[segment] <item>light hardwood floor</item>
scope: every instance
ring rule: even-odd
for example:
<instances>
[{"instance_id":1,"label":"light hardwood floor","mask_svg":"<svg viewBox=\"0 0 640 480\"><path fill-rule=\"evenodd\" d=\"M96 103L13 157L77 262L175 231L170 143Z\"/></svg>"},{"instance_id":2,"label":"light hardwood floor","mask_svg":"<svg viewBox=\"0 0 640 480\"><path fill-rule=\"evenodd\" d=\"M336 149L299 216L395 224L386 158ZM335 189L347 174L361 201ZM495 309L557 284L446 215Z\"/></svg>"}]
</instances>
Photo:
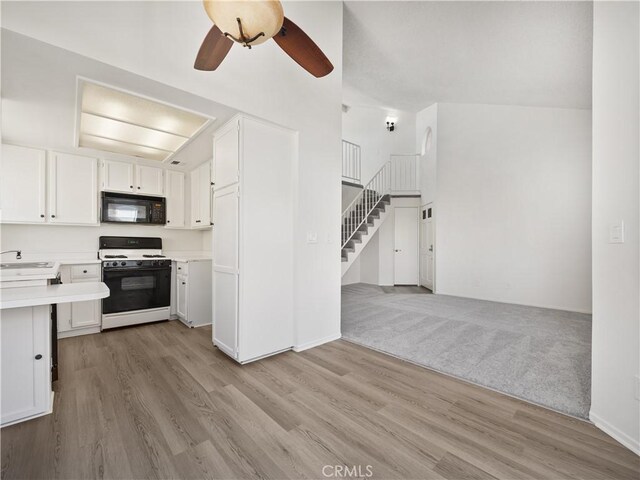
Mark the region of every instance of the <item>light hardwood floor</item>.
<instances>
[{"instance_id":1,"label":"light hardwood floor","mask_svg":"<svg viewBox=\"0 0 640 480\"><path fill-rule=\"evenodd\" d=\"M175 321L62 340L60 344L60 379L57 383L54 414L1 430L2 479L173 478L308 478L321 479L324 465L358 467L363 476L372 470L373 478L422 479L504 478L509 479L639 479L639 458L589 424L448 377L341 340L298 354L291 352L241 367L211 346L211 328L190 330ZM325 467L325 474L333 474L335 467Z\"/></svg>"}]
</instances>

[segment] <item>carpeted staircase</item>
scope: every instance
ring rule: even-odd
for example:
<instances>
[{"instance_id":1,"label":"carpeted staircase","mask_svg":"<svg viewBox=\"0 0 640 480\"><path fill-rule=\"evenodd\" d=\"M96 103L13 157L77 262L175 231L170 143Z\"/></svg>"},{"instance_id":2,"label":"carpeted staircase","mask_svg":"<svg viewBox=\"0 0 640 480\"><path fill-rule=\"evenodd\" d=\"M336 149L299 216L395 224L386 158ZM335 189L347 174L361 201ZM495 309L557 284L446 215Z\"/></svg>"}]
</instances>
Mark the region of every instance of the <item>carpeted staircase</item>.
<instances>
[{"instance_id":1,"label":"carpeted staircase","mask_svg":"<svg viewBox=\"0 0 640 480\"><path fill-rule=\"evenodd\" d=\"M342 262L348 262L354 259L355 255L364 247L363 243L366 243L375 232L386 215L388 206L390 205L390 195L381 195L373 190L365 190L360 201L350 213L347 217L343 217L342 228L342 232L343 244L346 240L355 226L360 225L352 236L343 247L341 251ZM367 210L370 210L365 222L363 220Z\"/></svg>"}]
</instances>

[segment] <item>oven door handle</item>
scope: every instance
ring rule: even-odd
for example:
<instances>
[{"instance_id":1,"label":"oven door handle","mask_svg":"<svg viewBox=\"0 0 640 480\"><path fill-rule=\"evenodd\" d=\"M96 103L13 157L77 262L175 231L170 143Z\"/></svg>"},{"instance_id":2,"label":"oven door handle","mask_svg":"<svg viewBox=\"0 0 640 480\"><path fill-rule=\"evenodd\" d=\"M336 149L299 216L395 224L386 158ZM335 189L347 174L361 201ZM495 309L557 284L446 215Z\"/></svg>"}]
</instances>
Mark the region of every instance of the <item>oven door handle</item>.
<instances>
[{"instance_id":1,"label":"oven door handle","mask_svg":"<svg viewBox=\"0 0 640 480\"><path fill-rule=\"evenodd\" d=\"M166 271L170 271L172 267L168 266L169 267L150 267L152 268L147 267L119 268L109 268L104 270L104 274L107 274L111 272L129 272L133 273L138 272L143 272Z\"/></svg>"}]
</instances>

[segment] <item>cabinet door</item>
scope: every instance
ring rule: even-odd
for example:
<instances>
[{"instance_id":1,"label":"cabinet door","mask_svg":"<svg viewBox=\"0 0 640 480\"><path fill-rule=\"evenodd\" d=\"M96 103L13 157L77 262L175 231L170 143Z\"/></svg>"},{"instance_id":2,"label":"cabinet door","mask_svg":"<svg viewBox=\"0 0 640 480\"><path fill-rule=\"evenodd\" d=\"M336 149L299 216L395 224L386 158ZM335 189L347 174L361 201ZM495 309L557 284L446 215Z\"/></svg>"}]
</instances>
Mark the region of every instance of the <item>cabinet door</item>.
<instances>
[{"instance_id":1,"label":"cabinet door","mask_svg":"<svg viewBox=\"0 0 640 480\"><path fill-rule=\"evenodd\" d=\"M91 301L75 302L71 303L71 324L72 328L81 328L100 325L101 315L101 300L89 300Z\"/></svg>"},{"instance_id":2,"label":"cabinet door","mask_svg":"<svg viewBox=\"0 0 640 480\"><path fill-rule=\"evenodd\" d=\"M88 157L52 152L49 163L48 187L49 191L49 202L48 207L50 223L80 224L98 224L98 210L97 159Z\"/></svg>"},{"instance_id":3,"label":"cabinet door","mask_svg":"<svg viewBox=\"0 0 640 480\"><path fill-rule=\"evenodd\" d=\"M234 120L215 133L213 147L213 157L214 171L213 175L215 184L215 189L224 188L239 181L239 173L240 167L239 120Z\"/></svg>"},{"instance_id":4,"label":"cabinet door","mask_svg":"<svg viewBox=\"0 0 640 480\"><path fill-rule=\"evenodd\" d=\"M213 319L214 323L213 336L214 344L234 358L238 358L239 286L239 191L237 185L221 190L215 190L214 195L214 217L217 223L213 231L213 260L212 264L213 274Z\"/></svg>"},{"instance_id":5,"label":"cabinet door","mask_svg":"<svg viewBox=\"0 0 640 480\"><path fill-rule=\"evenodd\" d=\"M46 221L45 193L46 171L46 152L42 150L3 144L0 168L0 208L2 223L42 223Z\"/></svg>"},{"instance_id":6,"label":"cabinet door","mask_svg":"<svg viewBox=\"0 0 640 480\"><path fill-rule=\"evenodd\" d=\"M163 196L163 169L155 167L136 165L136 193L147 195Z\"/></svg>"},{"instance_id":7,"label":"cabinet door","mask_svg":"<svg viewBox=\"0 0 640 480\"><path fill-rule=\"evenodd\" d=\"M129 163L119 162L106 160L103 162L102 175L102 190L132 193L134 190L134 165Z\"/></svg>"},{"instance_id":8,"label":"cabinet door","mask_svg":"<svg viewBox=\"0 0 640 480\"><path fill-rule=\"evenodd\" d=\"M167 227L180 228L185 226L185 174L181 172L171 171L166 171L165 180L165 192L167 204Z\"/></svg>"},{"instance_id":9,"label":"cabinet door","mask_svg":"<svg viewBox=\"0 0 640 480\"><path fill-rule=\"evenodd\" d=\"M61 303L57 305L57 329L58 333L62 333L71 330L71 303ZM60 279L63 284L71 283L71 269L69 265L64 265L59 268Z\"/></svg>"},{"instance_id":10,"label":"cabinet door","mask_svg":"<svg viewBox=\"0 0 640 480\"><path fill-rule=\"evenodd\" d=\"M186 320L188 319L188 281L187 277L182 275L177 275L177 291L176 306L177 304L176 312L178 316Z\"/></svg>"},{"instance_id":11,"label":"cabinet door","mask_svg":"<svg viewBox=\"0 0 640 480\"><path fill-rule=\"evenodd\" d=\"M211 162L207 162L200 167L199 182L199 208L200 218L203 226L211 226L211 183L210 179L211 171Z\"/></svg>"},{"instance_id":12,"label":"cabinet door","mask_svg":"<svg viewBox=\"0 0 640 480\"><path fill-rule=\"evenodd\" d=\"M202 226L202 220L200 214L200 184L201 184L199 176L200 176L200 170L201 169L197 168L190 172L191 205L191 228L197 228Z\"/></svg>"},{"instance_id":13,"label":"cabinet door","mask_svg":"<svg viewBox=\"0 0 640 480\"><path fill-rule=\"evenodd\" d=\"M50 407L51 389L50 317L50 307L48 305L35 307L4 310L0 324L1 357L1 416L0 421L1 425L46 413Z\"/></svg>"}]
</instances>

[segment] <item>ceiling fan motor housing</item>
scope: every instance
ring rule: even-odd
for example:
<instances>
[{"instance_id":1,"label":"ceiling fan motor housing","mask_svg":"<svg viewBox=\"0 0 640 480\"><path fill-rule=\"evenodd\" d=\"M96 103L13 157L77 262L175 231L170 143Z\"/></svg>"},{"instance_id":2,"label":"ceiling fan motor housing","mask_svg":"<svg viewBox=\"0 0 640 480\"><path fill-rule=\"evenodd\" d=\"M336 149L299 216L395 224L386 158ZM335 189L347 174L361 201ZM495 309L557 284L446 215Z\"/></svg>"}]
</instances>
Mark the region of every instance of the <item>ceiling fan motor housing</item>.
<instances>
[{"instance_id":1,"label":"ceiling fan motor housing","mask_svg":"<svg viewBox=\"0 0 640 480\"><path fill-rule=\"evenodd\" d=\"M251 39L251 45L258 45L273 37L283 28L284 14L280 1L276 0L204 0L204 7L208 15L213 22L223 33L227 34L240 43L245 39Z\"/></svg>"}]
</instances>

